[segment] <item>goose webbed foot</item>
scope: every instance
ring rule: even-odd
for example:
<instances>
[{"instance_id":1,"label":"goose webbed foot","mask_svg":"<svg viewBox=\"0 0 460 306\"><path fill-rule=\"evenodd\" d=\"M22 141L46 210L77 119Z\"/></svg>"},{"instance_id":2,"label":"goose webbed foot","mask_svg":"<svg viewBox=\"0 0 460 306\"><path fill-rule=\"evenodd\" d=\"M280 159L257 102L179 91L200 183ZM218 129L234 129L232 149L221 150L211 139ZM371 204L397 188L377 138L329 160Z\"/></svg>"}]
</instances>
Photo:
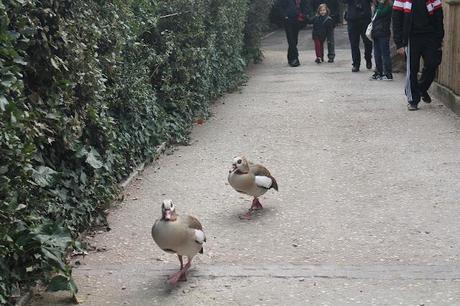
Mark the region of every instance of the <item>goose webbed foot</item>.
<instances>
[{"instance_id":1,"label":"goose webbed foot","mask_svg":"<svg viewBox=\"0 0 460 306\"><path fill-rule=\"evenodd\" d=\"M252 210L250 208L249 210L246 214L242 215L241 215L238 217L242 220L251 220L252 218L251 214Z\"/></svg>"}]
</instances>

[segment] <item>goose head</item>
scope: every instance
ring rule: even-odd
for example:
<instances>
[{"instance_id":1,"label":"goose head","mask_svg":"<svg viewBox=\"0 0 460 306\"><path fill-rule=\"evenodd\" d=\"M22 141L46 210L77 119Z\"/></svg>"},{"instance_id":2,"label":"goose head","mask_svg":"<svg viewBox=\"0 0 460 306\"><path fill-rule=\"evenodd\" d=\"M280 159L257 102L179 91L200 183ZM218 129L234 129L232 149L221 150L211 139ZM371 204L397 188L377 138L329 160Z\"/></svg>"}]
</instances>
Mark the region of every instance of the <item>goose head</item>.
<instances>
[{"instance_id":1,"label":"goose head","mask_svg":"<svg viewBox=\"0 0 460 306\"><path fill-rule=\"evenodd\" d=\"M169 221L175 221L177 217L176 213L175 212L175 207L172 200L170 199L164 199L162 203L162 220Z\"/></svg>"},{"instance_id":2,"label":"goose head","mask_svg":"<svg viewBox=\"0 0 460 306\"><path fill-rule=\"evenodd\" d=\"M249 164L246 158L242 156L237 156L239 157L234 157L232 163L232 169L229 171L231 172L248 173L249 171Z\"/></svg>"}]
</instances>

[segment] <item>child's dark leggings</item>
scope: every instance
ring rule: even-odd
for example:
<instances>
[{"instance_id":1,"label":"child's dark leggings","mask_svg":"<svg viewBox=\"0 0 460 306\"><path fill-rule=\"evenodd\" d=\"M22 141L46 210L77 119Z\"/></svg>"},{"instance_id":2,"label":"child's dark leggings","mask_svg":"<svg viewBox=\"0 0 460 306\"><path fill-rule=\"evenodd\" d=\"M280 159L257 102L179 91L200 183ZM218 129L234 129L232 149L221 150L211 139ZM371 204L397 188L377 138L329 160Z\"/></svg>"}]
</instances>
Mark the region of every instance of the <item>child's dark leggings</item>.
<instances>
[{"instance_id":1,"label":"child's dark leggings","mask_svg":"<svg viewBox=\"0 0 460 306\"><path fill-rule=\"evenodd\" d=\"M316 38L314 38L314 42L315 46L316 57L319 58L323 59L324 57L324 41L320 39Z\"/></svg>"}]
</instances>

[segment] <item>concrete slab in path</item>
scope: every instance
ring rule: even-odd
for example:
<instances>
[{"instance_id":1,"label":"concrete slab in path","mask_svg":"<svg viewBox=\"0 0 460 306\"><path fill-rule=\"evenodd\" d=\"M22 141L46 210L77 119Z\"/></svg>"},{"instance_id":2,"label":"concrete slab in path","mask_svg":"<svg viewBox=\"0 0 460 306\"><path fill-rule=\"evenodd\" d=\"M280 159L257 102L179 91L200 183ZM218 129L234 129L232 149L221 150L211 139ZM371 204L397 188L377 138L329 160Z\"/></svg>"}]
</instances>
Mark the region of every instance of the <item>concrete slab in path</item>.
<instances>
[{"instance_id":1,"label":"concrete slab in path","mask_svg":"<svg viewBox=\"0 0 460 306\"><path fill-rule=\"evenodd\" d=\"M425 305L460 305L460 120L438 101L423 105L419 112L408 112L403 98L403 75L396 75L393 82L368 82L371 72L351 73L350 53L345 44L339 43L335 64L315 64L308 31L302 31L300 45L302 66L295 68L286 66L285 39L282 32L275 33L264 41L265 61L251 69L249 82L239 92L226 95L213 106L213 117L202 126L195 126L190 146L178 147L174 154L164 156L129 187L125 201L112 209L109 218L111 230L89 240L102 251L86 256L74 271L83 305ZM187 282L172 289L165 284L166 278L178 268L177 258L158 249L150 237L150 228L160 213L160 203L165 198L172 198L181 213L192 213L203 222L208 238L204 254L197 257ZM233 155L242 154L267 166L278 181L280 192L269 191L261 200L266 208L251 221L240 221L237 216L250 206L250 198L237 194L227 183L227 175ZM67 294L43 294L35 299L32 305L65 305ZM346 42L346 29L340 28L336 31L338 42Z\"/></svg>"}]
</instances>

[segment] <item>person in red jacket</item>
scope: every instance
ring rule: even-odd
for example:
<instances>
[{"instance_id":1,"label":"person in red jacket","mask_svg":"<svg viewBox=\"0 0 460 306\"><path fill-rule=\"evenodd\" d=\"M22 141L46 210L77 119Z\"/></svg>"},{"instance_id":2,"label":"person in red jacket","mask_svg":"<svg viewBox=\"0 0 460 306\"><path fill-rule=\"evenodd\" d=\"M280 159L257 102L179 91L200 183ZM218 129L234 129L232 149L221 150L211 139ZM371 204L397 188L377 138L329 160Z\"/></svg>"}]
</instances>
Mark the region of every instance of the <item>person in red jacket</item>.
<instances>
[{"instance_id":1,"label":"person in red jacket","mask_svg":"<svg viewBox=\"0 0 460 306\"><path fill-rule=\"evenodd\" d=\"M288 43L288 51L287 55L288 63L291 67L296 67L300 65L298 56L299 56L297 47L298 41L298 36L300 28L304 24L308 9L307 4L307 0L281 0L279 4L280 10L280 15L284 21L284 26Z\"/></svg>"},{"instance_id":2,"label":"person in red jacket","mask_svg":"<svg viewBox=\"0 0 460 306\"><path fill-rule=\"evenodd\" d=\"M407 64L405 93L407 98L408 106L408 110L414 111L418 109L418 103L422 100L427 103L431 103L431 98L427 92L434 79L436 70L441 61L441 51L444 34L442 5L441 0L395 0L393 7L392 21L393 23L393 37L399 54L406 55L406 60ZM420 67L420 58L423 58L424 66L420 79L418 79L418 74Z\"/></svg>"}]
</instances>

